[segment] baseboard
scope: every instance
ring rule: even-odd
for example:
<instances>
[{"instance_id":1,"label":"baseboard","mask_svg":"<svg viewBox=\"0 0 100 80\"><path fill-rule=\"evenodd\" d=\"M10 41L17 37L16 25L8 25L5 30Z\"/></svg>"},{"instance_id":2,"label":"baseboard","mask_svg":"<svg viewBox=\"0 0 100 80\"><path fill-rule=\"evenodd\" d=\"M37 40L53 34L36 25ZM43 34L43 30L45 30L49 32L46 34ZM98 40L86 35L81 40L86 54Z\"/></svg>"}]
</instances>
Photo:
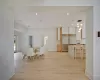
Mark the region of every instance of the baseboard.
<instances>
[{"instance_id":1,"label":"baseboard","mask_svg":"<svg viewBox=\"0 0 100 80\"><path fill-rule=\"evenodd\" d=\"M58 52L56 51L50 51L50 50L47 52Z\"/></svg>"},{"instance_id":2,"label":"baseboard","mask_svg":"<svg viewBox=\"0 0 100 80\"><path fill-rule=\"evenodd\" d=\"M92 75L85 71L85 75L90 79L88 80L93 80L93 75Z\"/></svg>"},{"instance_id":3,"label":"baseboard","mask_svg":"<svg viewBox=\"0 0 100 80\"><path fill-rule=\"evenodd\" d=\"M15 73L11 76L10 76L9 80L13 79L12 78L15 74Z\"/></svg>"}]
</instances>

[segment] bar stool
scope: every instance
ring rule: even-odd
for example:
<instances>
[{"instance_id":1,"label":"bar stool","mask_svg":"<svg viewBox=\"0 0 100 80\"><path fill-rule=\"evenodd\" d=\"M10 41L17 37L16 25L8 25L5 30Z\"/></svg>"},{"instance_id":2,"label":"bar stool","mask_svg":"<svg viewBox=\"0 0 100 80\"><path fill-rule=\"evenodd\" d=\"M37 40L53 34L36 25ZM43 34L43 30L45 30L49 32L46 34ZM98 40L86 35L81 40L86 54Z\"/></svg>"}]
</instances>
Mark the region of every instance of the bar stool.
<instances>
[{"instance_id":1,"label":"bar stool","mask_svg":"<svg viewBox=\"0 0 100 80\"><path fill-rule=\"evenodd\" d=\"M82 47L82 56L84 60L84 58L86 53L86 49L84 44Z\"/></svg>"},{"instance_id":2,"label":"bar stool","mask_svg":"<svg viewBox=\"0 0 100 80\"><path fill-rule=\"evenodd\" d=\"M74 48L74 59L78 58L77 57L77 54L79 54L79 56L82 60L82 48L81 44L77 44Z\"/></svg>"}]
</instances>

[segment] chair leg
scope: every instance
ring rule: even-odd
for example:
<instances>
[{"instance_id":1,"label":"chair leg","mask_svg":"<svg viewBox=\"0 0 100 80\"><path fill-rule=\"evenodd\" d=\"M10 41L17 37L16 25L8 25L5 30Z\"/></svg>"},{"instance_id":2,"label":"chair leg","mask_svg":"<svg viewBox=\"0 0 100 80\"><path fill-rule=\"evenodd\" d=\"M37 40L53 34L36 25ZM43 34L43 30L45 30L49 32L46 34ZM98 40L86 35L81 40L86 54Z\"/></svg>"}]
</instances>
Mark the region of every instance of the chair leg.
<instances>
[{"instance_id":1,"label":"chair leg","mask_svg":"<svg viewBox=\"0 0 100 80\"><path fill-rule=\"evenodd\" d=\"M31 55L29 59L31 60Z\"/></svg>"},{"instance_id":2,"label":"chair leg","mask_svg":"<svg viewBox=\"0 0 100 80\"><path fill-rule=\"evenodd\" d=\"M75 60L76 58L76 52L75 54Z\"/></svg>"},{"instance_id":3,"label":"chair leg","mask_svg":"<svg viewBox=\"0 0 100 80\"><path fill-rule=\"evenodd\" d=\"M41 55L44 56L44 54Z\"/></svg>"},{"instance_id":4,"label":"chair leg","mask_svg":"<svg viewBox=\"0 0 100 80\"><path fill-rule=\"evenodd\" d=\"M75 49L74 55L74 59L76 59L76 51Z\"/></svg>"},{"instance_id":5,"label":"chair leg","mask_svg":"<svg viewBox=\"0 0 100 80\"><path fill-rule=\"evenodd\" d=\"M24 54L23 59L25 59L26 55L25 56Z\"/></svg>"},{"instance_id":6,"label":"chair leg","mask_svg":"<svg viewBox=\"0 0 100 80\"><path fill-rule=\"evenodd\" d=\"M84 53L82 49L81 52L81 59L85 59L84 58L83 52Z\"/></svg>"},{"instance_id":7,"label":"chair leg","mask_svg":"<svg viewBox=\"0 0 100 80\"><path fill-rule=\"evenodd\" d=\"M32 56L32 60L34 60L34 56Z\"/></svg>"},{"instance_id":8,"label":"chair leg","mask_svg":"<svg viewBox=\"0 0 100 80\"><path fill-rule=\"evenodd\" d=\"M74 51L74 60L75 58L75 49Z\"/></svg>"},{"instance_id":9,"label":"chair leg","mask_svg":"<svg viewBox=\"0 0 100 80\"><path fill-rule=\"evenodd\" d=\"M35 60L37 57L37 55L35 55L34 58Z\"/></svg>"},{"instance_id":10,"label":"chair leg","mask_svg":"<svg viewBox=\"0 0 100 80\"><path fill-rule=\"evenodd\" d=\"M28 61L30 58L30 56L28 56Z\"/></svg>"},{"instance_id":11,"label":"chair leg","mask_svg":"<svg viewBox=\"0 0 100 80\"><path fill-rule=\"evenodd\" d=\"M33 60L33 57L31 55L31 60Z\"/></svg>"},{"instance_id":12,"label":"chair leg","mask_svg":"<svg viewBox=\"0 0 100 80\"><path fill-rule=\"evenodd\" d=\"M31 56L28 56L28 60L31 60Z\"/></svg>"},{"instance_id":13,"label":"chair leg","mask_svg":"<svg viewBox=\"0 0 100 80\"><path fill-rule=\"evenodd\" d=\"M38 54L37 56L38 60L40 57Z\"/></svg>"}]
</instances>

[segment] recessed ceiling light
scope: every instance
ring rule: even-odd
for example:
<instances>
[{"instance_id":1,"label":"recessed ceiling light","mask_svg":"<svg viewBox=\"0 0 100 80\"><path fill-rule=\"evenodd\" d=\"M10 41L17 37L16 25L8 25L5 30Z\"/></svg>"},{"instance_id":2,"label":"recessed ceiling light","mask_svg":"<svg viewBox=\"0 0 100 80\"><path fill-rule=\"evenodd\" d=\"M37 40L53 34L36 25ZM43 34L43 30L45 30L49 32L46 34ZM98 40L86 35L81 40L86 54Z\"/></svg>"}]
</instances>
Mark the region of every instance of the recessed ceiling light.
<instances>
[{"instance_id":1,"label":"recessed ceiling light","mask_svg":"<svg viewBox=\"0 0 100 80\"><path fill-rule=\"evenodd\" d=\"M36 14L37 16L37 13Z\"/></svg>"},{"instance_id":2,"label":"recessed ceiling light","mask_svg":"<svg viewBox=\"0 0 100 80\"><path fill-rule=\"evenodd\" d=\"M82 26L83 26L83 24L79 24Z\"/></svg>"},{"instance_id":3,"label":"recessed ceiling light","mask_svg":"<svg viewBox=\"0 0 100 80\"><path fill-rule=\"evenodd\" d=\"M66 14L69 15L69 13Z\"/></svg>"},{"instance_id":4,"label":"recessed ceiling light","mask_svg":"<svg viewBox=\"0 0 100 80\"><path fill-rule=\"evenodd\" d=\"M83 28L78 29L81 30Z\"/></svg>"}]
</instances>

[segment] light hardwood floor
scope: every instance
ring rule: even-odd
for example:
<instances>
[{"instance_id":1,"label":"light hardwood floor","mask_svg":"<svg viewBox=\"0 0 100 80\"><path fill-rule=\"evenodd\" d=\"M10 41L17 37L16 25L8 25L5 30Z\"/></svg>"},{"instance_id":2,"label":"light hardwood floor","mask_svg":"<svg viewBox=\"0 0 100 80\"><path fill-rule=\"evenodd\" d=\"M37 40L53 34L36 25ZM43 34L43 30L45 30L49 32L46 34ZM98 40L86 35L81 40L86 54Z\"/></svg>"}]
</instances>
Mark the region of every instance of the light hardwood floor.
<instances>
[{"instance_id":1,"label":"light hardwood floor","mask_svg":"<svg viewBox=\"0 0 100 80\"><path fill-rule=\"evenodd\" d=\"M53 52L49 52L47 53L46 53L44 58L37 59L33 61L27 61L25 60L23 61L23 65L16 73L12 78L11 80L90 80L85 76L84 71L84 64L81 63L85 61L80 62L79 60L75 60L68 56L67 53L61 53Z\"/></svg>"}]
</instances>

